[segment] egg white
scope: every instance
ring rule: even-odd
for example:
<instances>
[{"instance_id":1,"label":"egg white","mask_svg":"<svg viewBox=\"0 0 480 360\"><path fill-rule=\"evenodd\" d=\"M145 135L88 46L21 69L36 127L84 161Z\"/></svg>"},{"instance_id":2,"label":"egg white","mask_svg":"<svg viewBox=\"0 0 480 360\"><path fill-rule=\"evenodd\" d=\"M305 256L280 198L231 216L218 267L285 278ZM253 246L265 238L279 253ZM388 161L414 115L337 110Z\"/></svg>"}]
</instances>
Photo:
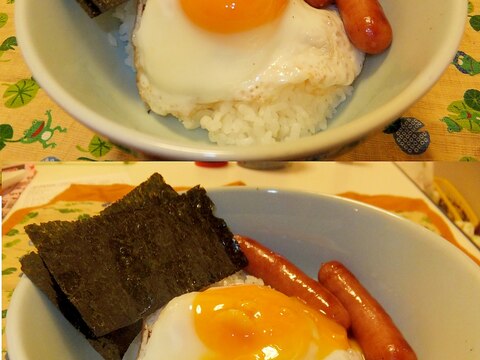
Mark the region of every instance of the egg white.
<instances>
[{"instance_id":1,"label":"egg white","mask_svg":"<svg viewBox=\"0 0 480 360\"><path fill-rule=\"evenodd\" d=\"M137 79L140 95L152 110L162 115L173 114L180 117L187 116L199 107L224 101L263 101L275 96L278 89L289 84L297 84L307 81L312 86L322 89L350 85L361 70L364 55L355 49L348 40L340 17L334 9L314 9L302 0L290 0L283 15L275 21L255 29L235 34L217 34L201 29L190 21L183 12L177 0L148 0L140 16L132 39L135 50L135 62L137 69Z\"/></svg>"}]
</instances>

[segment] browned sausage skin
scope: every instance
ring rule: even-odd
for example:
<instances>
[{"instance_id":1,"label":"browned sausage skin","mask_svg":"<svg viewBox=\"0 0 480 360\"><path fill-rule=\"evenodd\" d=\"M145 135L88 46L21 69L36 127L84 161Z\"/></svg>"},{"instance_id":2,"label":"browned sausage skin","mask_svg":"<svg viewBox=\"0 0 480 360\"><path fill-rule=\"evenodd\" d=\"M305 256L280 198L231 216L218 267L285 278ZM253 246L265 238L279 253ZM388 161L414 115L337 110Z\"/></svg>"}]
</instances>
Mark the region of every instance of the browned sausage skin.
<instances>
[{"instance_id":1,"label":"browned sausage skin","mask_svg":"<svg viewBox=\"0 0 480 360\"><path fill-rule=\"evenodd\" d=\"M347 34L352 44L360 50L368 54L378 54L384 51L391 45L392 39L392 28L378 0L336 0L336 4L343 22Z\"/></svg>"},{"instance_id":2,"label":"browned sausage skin","mask_svg":"<svg viewBox=\"0 0 480 360\"><path fill-rule=\"evenodd\" d=\"M314 279L311 278L300 269L283 257L260 244L256 241L247 237L235 235L235 239L239 244L249 263L245 270L250 274L263 280L265 284L289 296L297 297L308 305L318 310L347 329L350 325L350 316L339 300Z\"/></svg>"},{"instance_id":3,"label":"browned sausage skin","mask_svg":"<svg viewBox=\"0 0 480 360\"><path fill-rule=\"evenodd\" d=\"M319 282L334 294L347 309L351 317L351 327L354 337L358 342L364 353L366 360L417 360L416 354L407 342L390 317L381 306L370 294L350 271L338 261L332 261L322 265L319 271L318 276Z\"/></svg>"}]
</instances>

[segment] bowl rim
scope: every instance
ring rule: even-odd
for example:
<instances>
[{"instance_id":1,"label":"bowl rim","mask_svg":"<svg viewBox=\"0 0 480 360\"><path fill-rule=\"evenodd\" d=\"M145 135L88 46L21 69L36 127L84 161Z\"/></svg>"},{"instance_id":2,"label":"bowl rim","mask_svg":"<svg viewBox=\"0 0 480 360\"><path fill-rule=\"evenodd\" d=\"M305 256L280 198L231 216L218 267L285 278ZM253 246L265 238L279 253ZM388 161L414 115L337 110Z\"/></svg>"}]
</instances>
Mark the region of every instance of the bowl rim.
<instances>
[{"instance_id":1,"label":"bowl rim","mask_svg":"<svg viewBox=\"0 0 480 360\"><path fill-rule=\"evenodd\" d=\"M229 188L221 187L205 187L208 195L219 196L223 196L226 194L233 194L239 196L247 193L251 196L255 196L260 193L264 196L269 196L294 197L298 199L323 202L324 206L330 203L334 202L342 207L350 208L354 208L356 213L362 212L368 216L372 214L376 217L384 219L388 222L393 221L398 224L409 232L417 232L426 236L420 236L414 240L430 243L433 247L441 249L455 264L461 267L462 272L472 274L478 281L478 286L480 290L480 272L477 264L452 244L446 240L438 241L441 237L433 232L419 225L396 214L363 202L337 195L316 193L302 190L295 190L272 187L260 187L246 186L244 187L233 187ZM14 290L12 296L8 309L6 319L6 336L7 350L11 359L14 360L18 359L27 360L25 351L25 347L16 345L20 342L18 335L22 327L21 322L18 320L22 312L22 302L16 298L24 299L25 295L34 285L26 276L23 275ZM221 214L217 215L222 218Z\"/></svg>"},{"instance_id":2,"label":"bowl rim","mask_svg":"<svg viewBox=\"0 0 480 360\"><path fill-rule=\"evenodd\" d=\"M65 111L80 123L96 133L106 136L112 141L156 157L183 160L215 160L219 161L230 160L291 160L319 156L332 151L337 152L344 147L351 145L394 120L431 89L440 78L453 59L463 36L468 10L466 6L457 6L449 18L454 30L449 33L449 41L442 41L438 46L437 56L430 60L430 65L387 104L381 106L368 115L364 115L351 122L293 141L263 145L239 146L226 146L202 143L185 145L178 144L173 140L167 140L160 143L155 136L118 123L96 113L65 91L57 79L50 75L48 68L35 50L33 44L28 16L30 0L17 0L15 4L15 19L17 40L25 61L37 81L49 96Z\"/></svg>"}]
</instances>

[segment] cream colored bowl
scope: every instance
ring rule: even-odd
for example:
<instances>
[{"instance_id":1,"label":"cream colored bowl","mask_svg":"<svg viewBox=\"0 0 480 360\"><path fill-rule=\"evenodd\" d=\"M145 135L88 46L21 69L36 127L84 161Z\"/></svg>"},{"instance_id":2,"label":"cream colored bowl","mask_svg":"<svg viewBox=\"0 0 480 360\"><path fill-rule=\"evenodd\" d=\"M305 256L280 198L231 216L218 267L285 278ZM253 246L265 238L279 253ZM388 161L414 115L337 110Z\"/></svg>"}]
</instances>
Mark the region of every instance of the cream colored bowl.
<instances>
[{"instance_id":1,"label":"cream colored bowl","mask_svg":"<svg viewBox=\"0 0 480 360\"><path fill-rule=\"evenodd\" d=\"M467 3L457 0L406 0L402 1L382 0L383 7L392 24L395 38L391 49L382 55L368 58L363 71L356 83L354 96L342 106L326 131L295 141L270 145L238 146L219 146L209 142L205 130L188 131L174 119L148 114L137 93L134 74L123 62L123 50L112 48L107 35L115 27L108 15L92 21L73 0L17 0L15 7L18 43L35 78L53 99L81 123L118 143L159 157L194 160L241 160L296 159L331 154L353 145L368 134L389 124L424 94L439 78L453 58L462 36L467 13Z\"/></svg>"},{"instance_id":2,"label":"cream colored bowl","mask_svg":"<svg viewBox=\"0 0 480 360\"><path fill-rule=\"evenodd\" d=\"M414 223L369 206L341 198L280 190L245 188L224 188L207 191L217 207L216 214L224 218L233 232L252 237L281 253L314 278L321 263L335 259L344 263L379 301L392 317L421 360L480 360L480 267L449 242ZM99 360L99 357L86 341L34 285L26 278L22 278L13 294L7 317L6 332L9 360L40 360L51 359L74 360Z\"/></svg>"}]
</instances>

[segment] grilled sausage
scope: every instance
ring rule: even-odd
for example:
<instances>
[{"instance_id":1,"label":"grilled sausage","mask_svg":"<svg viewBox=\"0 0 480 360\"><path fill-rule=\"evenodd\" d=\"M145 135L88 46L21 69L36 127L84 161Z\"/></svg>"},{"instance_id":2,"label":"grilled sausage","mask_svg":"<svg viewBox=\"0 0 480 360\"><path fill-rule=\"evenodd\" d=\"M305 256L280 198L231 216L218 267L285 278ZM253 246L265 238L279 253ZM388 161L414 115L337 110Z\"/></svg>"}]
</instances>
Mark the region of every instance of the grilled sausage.
<instances>
[{"instance_id":1,"label":"grilled sausage","mask_svg":"<svg viewBox=\"0 0 480 360\"><path fill-rule=\"evenodd\" d=\"M414 351L407 342L390 317L382 307L363 286L353 274L343 265L337 261L332 261L322 265L319 271L318 276L319 281L338 298L348 311L351 317L351 329L355 338L363 350L366 360L416 360L417 358Z\"/></svg>"},{"instance_id":2,"label":"grilled sausage","mask_svg":"<svg viewBox=\"0 0 480 360\"><path fill-rule=\"evenodd\" d=\"M345 27L346 32L352 44L360 50L368 54L378 54L384 51L391 45L392 39L392 28L378 0L336 0L336 4Z\"/></svg>"}]
</instances>

